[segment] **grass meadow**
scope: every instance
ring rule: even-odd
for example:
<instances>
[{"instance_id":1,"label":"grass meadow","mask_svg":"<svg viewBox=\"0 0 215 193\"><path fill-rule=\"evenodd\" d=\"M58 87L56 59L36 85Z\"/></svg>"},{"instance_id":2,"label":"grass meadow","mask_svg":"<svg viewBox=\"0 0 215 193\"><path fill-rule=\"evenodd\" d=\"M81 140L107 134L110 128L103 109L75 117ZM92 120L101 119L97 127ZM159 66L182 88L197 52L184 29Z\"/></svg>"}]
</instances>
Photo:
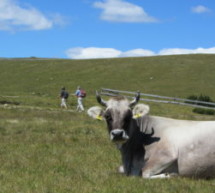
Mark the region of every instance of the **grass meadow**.
<instances>
[{"instance_id":1,"label":"grass meadow","mask_svg":"<svg viewBox=\"0 0 215 193\"><path fill-rule=\"evenodd\" d=\"M215 101L215 55L186 55L182 56L169 56L138 58L104 59L92 60L32 59L0 59L0 66L0 120L0 193L68 193L72 192L93 193L167 193L171 192L178 193L215 193L215 180L202 180L182 178L147 180L139 177L127 177L117 173L117 168L121 162L119 152L109 140L105 123L93 120L84 113L75 113L76 103L76 98L72 95L79 84L86 89L88 95L85 101L85 109L97 104L94 97L95 90L104 87L121 90L140 91L145 93L184 98L192 94L196 95L203 94L208 95ZM198 115L192 112L192 107L188 107L169 104L149 103L151 110L151 114L181 119L198 120L215 120L215 116ZM70 91L69 104L69 110L60 110L58 94L63 85ZM5 101L12 104L5 105Z\"/></svg>"}]
</instances>

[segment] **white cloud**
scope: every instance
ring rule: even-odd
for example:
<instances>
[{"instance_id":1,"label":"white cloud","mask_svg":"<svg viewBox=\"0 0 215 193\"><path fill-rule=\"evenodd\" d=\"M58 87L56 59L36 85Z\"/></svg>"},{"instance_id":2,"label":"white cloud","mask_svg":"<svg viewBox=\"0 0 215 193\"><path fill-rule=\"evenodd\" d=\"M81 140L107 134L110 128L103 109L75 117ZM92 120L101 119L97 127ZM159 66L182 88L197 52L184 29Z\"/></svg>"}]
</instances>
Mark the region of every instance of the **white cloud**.
<instances>
[{"instance_id":1,"label":"white cloud","mask_svg":"<svg viewBox=\"0 0 215 193\"><path fill-rule=\"evenodd\" d=\"M210 12L210 9L204 6L200 5L197 6L193 7L192 6L191 11L194 13L198 13L199 14L203 13Z\"/></svg>"},{"instance_id":2,"label":"white cloud","mask_svg":"<svg viewBox=\"0 0 215 193\"><path fill-rule=\"evenodd\" d=\"M119 56L122 57L131 57L146 56L152 56L156 54L154 52L150 50L140 49L134 49L132 50L131 50L124 52Z\"/></svg>"},{"instance_id":3,"label":"white cloud","mask_svg":"<svg viewBox=\"0 0 215 193\"><path fill-rule=\"evenodd\" d=\"M83 48L80 47L76 48L72 48L66 51L66 55L70 58L75 59L81 59L98 58L112 58L119 57L121 53L121 51L111 48L97 48L93 47Z\"/></svg>"},{"instance_id":4,"label":"white cloud","mask_svg":"<svg viewBox=\"0 0 215 193\"><path fill-rule=\"evenodd\" d=\"M93 47L83 48L79 47L77 48L72 48L67 50L66 53L67 57L73 59L83 59L102 58L110 58L129 57L142 57L146 56L165 55L173 55L192 54L215 54L215 47L209 48L186 49L177 48L163 49L156 53L150 50L142 49L137 49L129 50L124 52L113 48L99 48Z\"/></svg>"},{"instance_id":5,"label":"white cloud","mask_svg":"<svg viewBox=\"0 0 215 193\"><path fill-rule=\"evenodd\" d=\"M175 55L186 54L190 54L190 53L194 51L192 50L186 49L174 48L171 48L167 49L162 49L159 53L158 55Z\"/></svg>"},{"instance_id":6,"label":"white cloud","mask_svg":"<svg viewBox=\"0 0 215 193\"><path fill-rule=\"evenodd\" d=\"M14 0L0 0L0 30L16 31L17 30L42 30L52 28L55 22L55 21L47 18L47 17L38 10L34 8L29 6L27 7L21 6Z\"/></svg>"},{"instance_id":7,"label":"white cloud","mask_svg":"<svg viewBox=\"0 0 215 193\"><path fill-rule=\"evenodd\" d=\"M164 49L159 52L158 55L174 55L189 54L215 54L215 47L211 47L213 48L205 48L189 49L174 48L170 49Z\"/></svg>"},{"instance_id":8,"label":"white cloud","mask_svg":"<svg viewBox=\"0 0 215 193\"><path fill-rule=\"evenodd\" d=\"M158 20L150 16L146 13L142 7L136 5L123 0L105 0L101 2L95 2L94 5L95 8L99 8L103 10L101 15L101 19L104 20L114 22L155 22Z\"/></svg>"}]
</instances>

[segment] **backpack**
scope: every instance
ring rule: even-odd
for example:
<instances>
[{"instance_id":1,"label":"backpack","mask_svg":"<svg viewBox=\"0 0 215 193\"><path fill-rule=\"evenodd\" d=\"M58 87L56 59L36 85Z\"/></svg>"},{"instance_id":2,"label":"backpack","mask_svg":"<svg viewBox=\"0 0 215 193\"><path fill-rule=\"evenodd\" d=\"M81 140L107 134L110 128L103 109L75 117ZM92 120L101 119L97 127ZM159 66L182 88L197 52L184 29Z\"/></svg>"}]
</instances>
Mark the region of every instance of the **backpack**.
<instances>
[{"instance_id":1,"label":"backpack","mask_svg":"<svg viewBox=\"0 0 215 193\"><path fill-rule=\"evenodd\" d=\"M82 89L80 92L80 96L83 98L87 97L86 96L86 91Z\"/></svg>"},{"instance_id":2,"label":"backpack","mask_svg":"<svg viewBox=\"0 0 215 193\"><path fill-rule=\"evenodd\" d=\"M65 100L66 99L69 97L69 93L65 91L64 96Z\"/></svg>"}]
</instances>

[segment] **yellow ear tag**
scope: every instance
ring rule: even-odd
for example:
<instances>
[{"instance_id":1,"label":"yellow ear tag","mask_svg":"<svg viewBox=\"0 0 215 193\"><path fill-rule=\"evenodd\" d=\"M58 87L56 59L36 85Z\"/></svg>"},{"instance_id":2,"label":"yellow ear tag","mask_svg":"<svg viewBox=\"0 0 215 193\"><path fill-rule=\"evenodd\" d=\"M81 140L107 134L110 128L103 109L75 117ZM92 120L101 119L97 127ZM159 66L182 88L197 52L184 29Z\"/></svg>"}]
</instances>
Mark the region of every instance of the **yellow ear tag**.
<instances>
[{"instance_id":1,"label":"yellow ear tag","mask_svg":"<svg viewBox=\"0 0 215 193\"><path fill-rule=\"evenodd\" d=\"M136 114L135 113L134 118L138 118L142 116L142 114Z\"/></svg>"},{"instance_id":2,"label":"yellow ear tag","mask_svg":"<svg viewBox=\"0 0 215 193\"><path fill-rule=\"evenodd\" d=\"M95 119L99 120L103 120L103 117L99 115L95 117L97 118Z\"/></svg>"}]
</instances>

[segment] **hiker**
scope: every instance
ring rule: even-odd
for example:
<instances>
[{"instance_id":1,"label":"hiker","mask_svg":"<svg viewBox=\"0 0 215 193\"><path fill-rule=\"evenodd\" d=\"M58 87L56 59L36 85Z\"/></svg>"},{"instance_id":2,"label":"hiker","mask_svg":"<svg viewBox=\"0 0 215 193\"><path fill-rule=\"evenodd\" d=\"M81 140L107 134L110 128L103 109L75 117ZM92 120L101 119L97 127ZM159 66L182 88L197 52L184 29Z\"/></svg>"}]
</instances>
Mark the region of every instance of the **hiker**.
<instances>
[{"instance_id":1,"label":"hiker","mask_svg":"<svg viewBox=\"0 0 215 193\"><path fill-rule=\"evenodd\" d=\"M79 112L84 111L83 100L84 97L86 97L86 93L83 89L82 90L80 86L78 86L76 91L75 94L77 97L77 109L75 109Z\"/></svg>"},{"instance_id":2,"label":"hiker","mask_svg":"<svg viewBox=\"0 0 215 193\"><path fill-rule=\"evenodd\" d=\"M66 90L64 86L61 90L60 94L61 102L61 106L60 104L61 108L63 108L67 109L67 104L66 103L69 96L69 94Z\"/></svg>"}]
</instances>

